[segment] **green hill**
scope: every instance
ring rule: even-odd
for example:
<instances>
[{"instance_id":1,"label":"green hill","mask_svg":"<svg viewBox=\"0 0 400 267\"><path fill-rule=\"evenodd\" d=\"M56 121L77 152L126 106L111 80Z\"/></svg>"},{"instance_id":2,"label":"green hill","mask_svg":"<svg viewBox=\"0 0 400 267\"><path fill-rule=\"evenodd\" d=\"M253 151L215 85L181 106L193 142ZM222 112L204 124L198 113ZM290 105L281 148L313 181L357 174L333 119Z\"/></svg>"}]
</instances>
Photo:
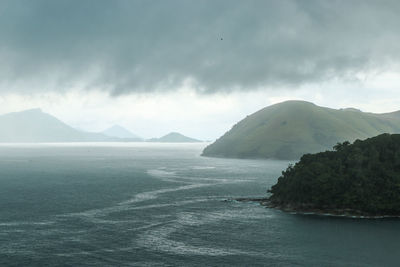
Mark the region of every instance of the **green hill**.
<instances>
[{"instance_id":1,"label":"green hill","mask_svg":"<svg viewBox=\"0 0 400 267\"><path fill-rule=\"evenodd\" d=\"M355 109L342 109L338 110L322 107L303 101L285 101L265 108L247 117L235 125L226 133L212 144L204 149L203 156L242 158L264 158L287 159L299 159L303 154L324 151L330 148L338 142L349 141L371 137L383 133L400 133L400 112L381 114L365 113Z\"/></svg>"},{"instance_id":2,"label":"green hill","mask_svg":"<svg viewBox=\"0 0 400 267\"><path fill-rule=\"evenodd\" d=\"M381 216L389 215L400 216L400 134L383 134L363 141L357 140L351 146L349 142L336 144L335 151L328 151L315 154L305 154L295 166L290 165L287 170L283 172L277 183L268 191L273 194L268 199L268 206L275 207L286 210L307 212L314 211L320 213L330 213L354 215Z\"/></svg>"}]
</instances>

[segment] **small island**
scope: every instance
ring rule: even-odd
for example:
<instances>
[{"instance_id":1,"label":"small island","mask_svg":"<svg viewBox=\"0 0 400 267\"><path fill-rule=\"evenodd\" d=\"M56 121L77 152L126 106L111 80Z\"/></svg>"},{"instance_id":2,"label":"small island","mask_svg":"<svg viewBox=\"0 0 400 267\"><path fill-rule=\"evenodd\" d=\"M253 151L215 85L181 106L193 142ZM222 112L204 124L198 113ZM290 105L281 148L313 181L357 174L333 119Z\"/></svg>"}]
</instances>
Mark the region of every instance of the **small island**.
<instances>
[{"instance_id":1,"label":"small island","mask_svg":"<svg viewBox=\"0 0 400 267\"><path fill-rule=\"evenodd\" d=\"M186 136L176 132L172 132L168 134L159 138L154 138L146 140L147 142L151 142L170 143L196 143L201 142L203 141L199 140L189 137Z\"/></svg>"},{"instance_id":2,"label":"small island","mask_svg":"<svg viewBox=\"0 0 400 267\"><path fill-rule=\"evenodd\" d=\"M272 195L268 198L257 199L253 200L269 207L277 208L286 211L301 213L327 214L331 215L374 218L379 217L400 217L400 134L383 134L378 136L361 141L357 139L352 145L348 142L339 143L334 147L334 151L329 151L313 154L304 154L296 165L291 165L282 173L277 182L268 192ZM242 201L248 201L251 199L238 199Z\"/></svg>"}]
</instances>

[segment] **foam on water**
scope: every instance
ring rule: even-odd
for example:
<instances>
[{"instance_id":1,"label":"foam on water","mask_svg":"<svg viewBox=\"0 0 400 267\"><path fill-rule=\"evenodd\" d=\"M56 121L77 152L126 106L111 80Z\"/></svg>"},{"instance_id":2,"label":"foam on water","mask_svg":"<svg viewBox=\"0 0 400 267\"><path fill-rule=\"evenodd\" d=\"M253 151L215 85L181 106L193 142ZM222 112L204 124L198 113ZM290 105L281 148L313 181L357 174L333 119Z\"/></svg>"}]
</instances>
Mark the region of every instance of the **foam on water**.
<instances>
[{"instance_id":1,"label":"foam on water","mask_svg":"<svg viewBox=\"0 0 400 267\"><path fill-rule=\"evenodd\" d=\"M162 194L180 191L184 190L188 190L207 186L210 186L210 184L192 184L188 185L181 186L174 188L162 189L151 191L140 193L136 195L131 199L118 203L121 205L127 205L141 202L158 198L159 195Z\"/></svg>"},{"instance_id":2,"label":"foam on water","mask_svg":"<svg viewBox=\"0 0 400 267\"><path fill-rule=\"evenodd\" d=\"M211 170L217 168L214 166L193 166L192 169L197 170Z\"/></svg>"},{"instance_id":3,"label":"foam on water","mask_svg":"<svg viewBox=\"0 0 400 267\"><path fill-rule=\"evenodd\" d=\"M50 225L55 223L55 221L20 221L18 222L10 222L0 223L0 227L19 227L19 226L23 227L29 225L36 226L34 225L41 226L45 226Z\"/></svg>"},{"instance_id":4,"label":"foam on water","mask_svg":"<svg viewBox=\"0 0 400 267\"><path fill-rule=\"evenodd\" d=\"M65 214L59 216L72 217L81 217L93 222L100 223L114 223L113 221L101 219L97 217L104 217L110 214L132 210L151 208L158 208L170 206L177 206L184 205L196 202L200 202L198 200L194 201L193 200L177 201L173 203L160 203L151 205L137 206L143 202L158 199L160 195L165 194L211 186L230 183L234 183L249 182L245 179L205 178L190 178L185 176L181 177L178 175L177 171L169 171L164 167L159 167L161 168L147 170L147 173L165 182L175 183L184 183L185 185L148 191L135 194L132 198L120 202L116 205L108 207L88 210L80 212Z\"/></svg>"},{"instance_id":5,"label":"foam on water","mask_svg":"<svg viewBox=\"0 0 400 267\"><path fill-rule=\"evenodd\" d=\"M115 147L90 145L90 151L84 146L39 146L16 149L12 147L0 147L0 265L5 266L66 266L217 266L328 266L334 263L341 266L398 266L399 234L399 225L397 220L364 220L335 218L324 216L305 216L293 215L254 204L223 200L236 198L262 196L287 166L288 162L215 159L199 157L201 147L192 148L188 146L128 145L120 144ZM8 163L4 159L16 160Z\"/></svg>"},{"instance_id":6,"label":"foam on water","mask_svg":"<svg viewBox=\"0 0 400 267\"><path fill-rule=\"evenodd\" d=\"M165 178L165 177L169 178L170 177L174 177L176 176L176 172L172 171L167 171L163 169L165 168L159 168L155 169L147 170L147 173L150 175L157 177Z\"/></svg>"},{"instance_id":7,"label":"foam on water","mask_svg":"<svg viewBox=\"0 0 400 267\"><path fill-rule=\"evenodd\" d=\"M246 252L235 249L227 249L214 247L196 246L190 245L185 243L181 241L176 241L169 238L169 235L173 232L177 230L175 227L162 227L155 230L152 230L144 234L137 240L138 244L142 246L152 250L175 254L190 255L222 256L238 254L242 254Z\"/></svg>"}]
</instances>

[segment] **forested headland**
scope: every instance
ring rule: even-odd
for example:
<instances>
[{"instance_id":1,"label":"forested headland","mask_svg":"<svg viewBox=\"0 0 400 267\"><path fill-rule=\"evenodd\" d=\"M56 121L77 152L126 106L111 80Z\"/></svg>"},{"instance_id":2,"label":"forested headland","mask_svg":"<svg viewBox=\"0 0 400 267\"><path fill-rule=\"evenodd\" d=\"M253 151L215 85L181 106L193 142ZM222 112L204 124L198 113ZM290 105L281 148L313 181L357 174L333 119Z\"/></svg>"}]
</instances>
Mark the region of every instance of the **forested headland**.
<instances>
[{"instance_id":1,"label":"forested headland","mask_svg":"<svg viewBox=\"0 0 400 267\"><path fill-rule=\"evenodd\" d=\"M286 169L279 178L277 183L268 190L271 194L267 201L269 206L277 207L284 210L299 211L314 211L323 213L328 212L339 214L375 216L400 216L400 134L383 134L378 136L361 141L357 139L352 145L348 142L339 143L334 147L334 151L329 151L313 154L306 154L301 157L300 161Z\"/></svg>"}]
</instances>

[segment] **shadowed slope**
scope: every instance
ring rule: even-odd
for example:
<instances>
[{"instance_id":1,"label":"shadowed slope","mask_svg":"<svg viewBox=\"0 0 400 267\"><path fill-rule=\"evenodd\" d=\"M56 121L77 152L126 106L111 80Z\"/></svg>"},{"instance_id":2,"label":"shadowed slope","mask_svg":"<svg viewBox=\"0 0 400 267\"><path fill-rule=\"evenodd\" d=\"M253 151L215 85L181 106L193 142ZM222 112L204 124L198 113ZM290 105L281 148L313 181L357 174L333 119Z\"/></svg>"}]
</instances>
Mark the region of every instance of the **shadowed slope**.
<instances>
[{"instance_id":1,"label":"shadowed slope","mask_svg":"<svg viewBox=\"0 0 400 267\"><path fill-rule=\"evenodd\" d=\"M400 134L383 134L363 141L357 140L351 145L347 142L335 145L335 150L313 154L305 154L294 166L290 165L282 174L277 183L269 190L271 194L268 205L286 210L299 211L315 211L319 213L325 213L376 216L400 216Z\"/></svg>"}]
</instances>

